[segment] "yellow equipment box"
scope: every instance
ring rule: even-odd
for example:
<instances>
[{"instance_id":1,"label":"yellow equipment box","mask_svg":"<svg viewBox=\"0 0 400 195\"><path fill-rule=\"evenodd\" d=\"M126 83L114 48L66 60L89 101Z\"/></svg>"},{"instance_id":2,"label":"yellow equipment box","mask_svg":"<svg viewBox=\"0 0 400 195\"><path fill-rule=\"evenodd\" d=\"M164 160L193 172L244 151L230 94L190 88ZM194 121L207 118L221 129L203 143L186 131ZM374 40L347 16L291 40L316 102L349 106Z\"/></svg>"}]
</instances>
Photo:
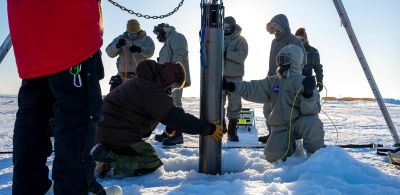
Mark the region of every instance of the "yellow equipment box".
<instances>
[{"instance_id":1,"label":"yellow equipment box","mask_svg":"<svg viewBox=\"0 0 400 195\"><path fill-rule=\"evenodd\" d=\"M241 109L239 119L237 125L238 127L243 126L249 131L251 130L251 126L253 126L255 125L254 114L254 109L252 108L242 108L242 111Z\"/></svg>"}]
</instances>

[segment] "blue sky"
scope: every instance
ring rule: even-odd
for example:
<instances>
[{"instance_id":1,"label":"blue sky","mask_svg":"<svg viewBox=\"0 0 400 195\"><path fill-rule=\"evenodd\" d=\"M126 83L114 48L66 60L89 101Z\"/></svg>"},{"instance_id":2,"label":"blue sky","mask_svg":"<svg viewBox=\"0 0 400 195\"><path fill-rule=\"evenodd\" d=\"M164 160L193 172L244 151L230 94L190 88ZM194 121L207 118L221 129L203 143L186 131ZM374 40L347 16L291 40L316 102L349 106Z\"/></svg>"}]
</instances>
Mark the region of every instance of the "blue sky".
<instances>
[{"instance_id":1,"label":"blue sky","mask_svg":"<svg viewBox=\"0 0 400 195\"><path fill-rule=\"evenodd\" d=\"M322 64L324 65L324 83L328 89L328 96L374 97L344 28L340 25L340 19L332 1L310 0L253 0L249 1L237 0L225 0L225 16L233 16L242 28L242 35L247 39L249 46L249 55L245 63L245 73L244 80L262 79L266 76L268 69L269 50L273 36L266 32L265 25L273 16L282 13L288 17L290 26L293 32L300 27L305 27L309 38L310 44L319 50ZM383 97L400 99L400 88L395 86L400 83L400 67L398 57L400 49L400 24L398 20L400 16L400 1L396 0L344 0L343 2L351 21L353 27ZM184 96L199 96L200 76L199 44L198 33L200 26L200 1L186 0L178 12L165 19L143 19L122 11L107 1L103 0L104 34L104 43L101 51L117 36L125 31L127 20L134 18L139 20L142 28L156 42L156 51L152 59L156 59L161 45L152 32L153 26L163 22L169 23L186 36L189 44L189 55L192 86L184 90ZM169 13L181 0L133 0L127 1L115 0L130 9L143 14L158 15ZM20 83L17 72L12 49L0 65L0 94L17 94ZM116 73L115 58L109 58L103 51L103 60L105 68L105 78L101 82L103 94L107 94L109 89L108 82L110 77ZM0 0L0 41L2 42L9 32L7 17L6 0Z\"/></svg>"}]
</instances>

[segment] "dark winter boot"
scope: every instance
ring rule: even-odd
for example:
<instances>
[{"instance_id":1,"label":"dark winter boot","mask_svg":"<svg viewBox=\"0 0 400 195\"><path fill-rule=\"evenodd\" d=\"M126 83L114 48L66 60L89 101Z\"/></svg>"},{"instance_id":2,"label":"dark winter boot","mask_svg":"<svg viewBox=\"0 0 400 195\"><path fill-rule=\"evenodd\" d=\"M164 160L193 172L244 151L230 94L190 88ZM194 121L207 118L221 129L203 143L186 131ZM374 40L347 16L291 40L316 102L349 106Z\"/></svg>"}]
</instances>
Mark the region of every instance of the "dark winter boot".
<instances>
[{"instance_id":1,"label":"dark winter boot","mask_svg":"<svg viewBox=\"0 0 400 195\"><path fill-rule=\"evenodd\" d=\"M162 134L156 134L154 138L155 140L159 142L163 142L164 139L170 137L166 134L165 130Z\"/></svg>"},{"instance_id":2,"label":"dark winter boot","mask_svg":"<svg viewBox=\"0 0 400 195\"><path fill-rule=\"evenodd\" d=\"M103 145L99 143L98 142L91 150L90 155L95 162L96 164L96 166L94 170L94 174L95 178L104 178L106 175L109 169L108 157L109 152L107 148Z\"/></svg>"},{"instance_id":3,"label":"dark winter boot","mask_svg":"<svg viewBox=\"0 0 400 195\"><path fill-rule=\"evenodd\" d=\"M163 140L163 145L170 145L183 144L183 137L182 132L176 132L176 134L174 136L165 138Z\"/></svg>"},{"instance_id":4,"label":"dark winter boot","mask_svg":"<svg viewBox=\"0 0 400 195\"><path fill-rule=\"evenodd\" d=\"M228 130L228 141L233 141L238 142L239 140L237 133L237 129L236 127L238 120L236 119L229 119Z\"/></svg>"},{"instance_id":5,"label":"dark winter boot","mask_svg":"<svg viewBox=\"0 0 400 195\"><path fill-rule=\"evenodd\" d=\"M269 135L265 135L267 136L260 136L258 139L259 142L263 143L267 143L268 139L269 139Z\"/></svg>"},{"instance_id":6,"label":"dark winter boot","mask_svg":"<svg viewBox=\"0 0 400 195\"><path fill-rule=\"evenodd\" d=\"M103 145L99 143L98 142L91 150L90 155L94 161L105 162L107 161L107 157L109 152L107 148Z\"/></svg>"}]
</instances>

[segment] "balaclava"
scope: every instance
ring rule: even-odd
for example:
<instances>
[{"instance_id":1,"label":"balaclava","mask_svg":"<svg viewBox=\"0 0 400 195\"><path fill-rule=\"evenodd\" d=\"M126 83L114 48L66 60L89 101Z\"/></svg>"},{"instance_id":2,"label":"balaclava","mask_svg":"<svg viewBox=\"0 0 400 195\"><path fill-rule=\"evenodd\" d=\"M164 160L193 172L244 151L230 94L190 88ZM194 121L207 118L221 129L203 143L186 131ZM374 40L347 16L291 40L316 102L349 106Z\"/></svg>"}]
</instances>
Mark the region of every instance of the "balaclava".
<instances>
[{"instance_id":1,"label":"balaclava","mask_svg":"<svg viewBox=\"0 0 400 195\"><path fill-rule=\"evenodd\" d=\"M224 35L227 36L231 35L235 32L236 28L236 20L231 16L229 16L224 18Z\"/></svg>"},{"instance_id":2,"label":"balaclava","mask_svg":"<svg viewBox=\"0 0 400 195\"><path fill-rule=\"evenodd\" d=\"M164 27L168 27L169 25L165 23L162 23L158 24L158 25L154 27L153 33L157 35L157 40L158 38L159 42L164 42L166 39L166 33L164 29Z\"/></svg>"}]
</instances>

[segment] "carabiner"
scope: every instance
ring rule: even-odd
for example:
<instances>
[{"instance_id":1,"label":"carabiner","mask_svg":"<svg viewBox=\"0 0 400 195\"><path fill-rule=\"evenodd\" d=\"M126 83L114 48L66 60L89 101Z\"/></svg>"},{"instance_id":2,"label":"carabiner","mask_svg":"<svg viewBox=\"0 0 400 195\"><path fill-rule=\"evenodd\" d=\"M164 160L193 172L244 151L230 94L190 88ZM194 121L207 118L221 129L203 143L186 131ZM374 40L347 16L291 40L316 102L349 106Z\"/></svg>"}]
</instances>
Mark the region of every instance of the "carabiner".
<instances>
[{"instance_id":1,"label":"carabiner","mask_svg":"<svg viewBox=\"0 0 400 195\"><path fill-rule=\"evenodd\" d=\"M73 82L74 86L78 88L82 87L82 83L80 74L76 75L73 75ZM75 78L78 78L78 82L77 84L77 79Z\"/></svg>"},{"instance_id":2,"label":"carabiner","mask_svg":"<svg viewBox=\"0 0 400 195\"><path fill-rule=\"evenodd\" d=\"M71 67L69 72L73 77L73 85L78 88L82 87L82 83L80 75L81 69L81 64L78 65L74 67Z\"/></svg>"}]
</instances>

